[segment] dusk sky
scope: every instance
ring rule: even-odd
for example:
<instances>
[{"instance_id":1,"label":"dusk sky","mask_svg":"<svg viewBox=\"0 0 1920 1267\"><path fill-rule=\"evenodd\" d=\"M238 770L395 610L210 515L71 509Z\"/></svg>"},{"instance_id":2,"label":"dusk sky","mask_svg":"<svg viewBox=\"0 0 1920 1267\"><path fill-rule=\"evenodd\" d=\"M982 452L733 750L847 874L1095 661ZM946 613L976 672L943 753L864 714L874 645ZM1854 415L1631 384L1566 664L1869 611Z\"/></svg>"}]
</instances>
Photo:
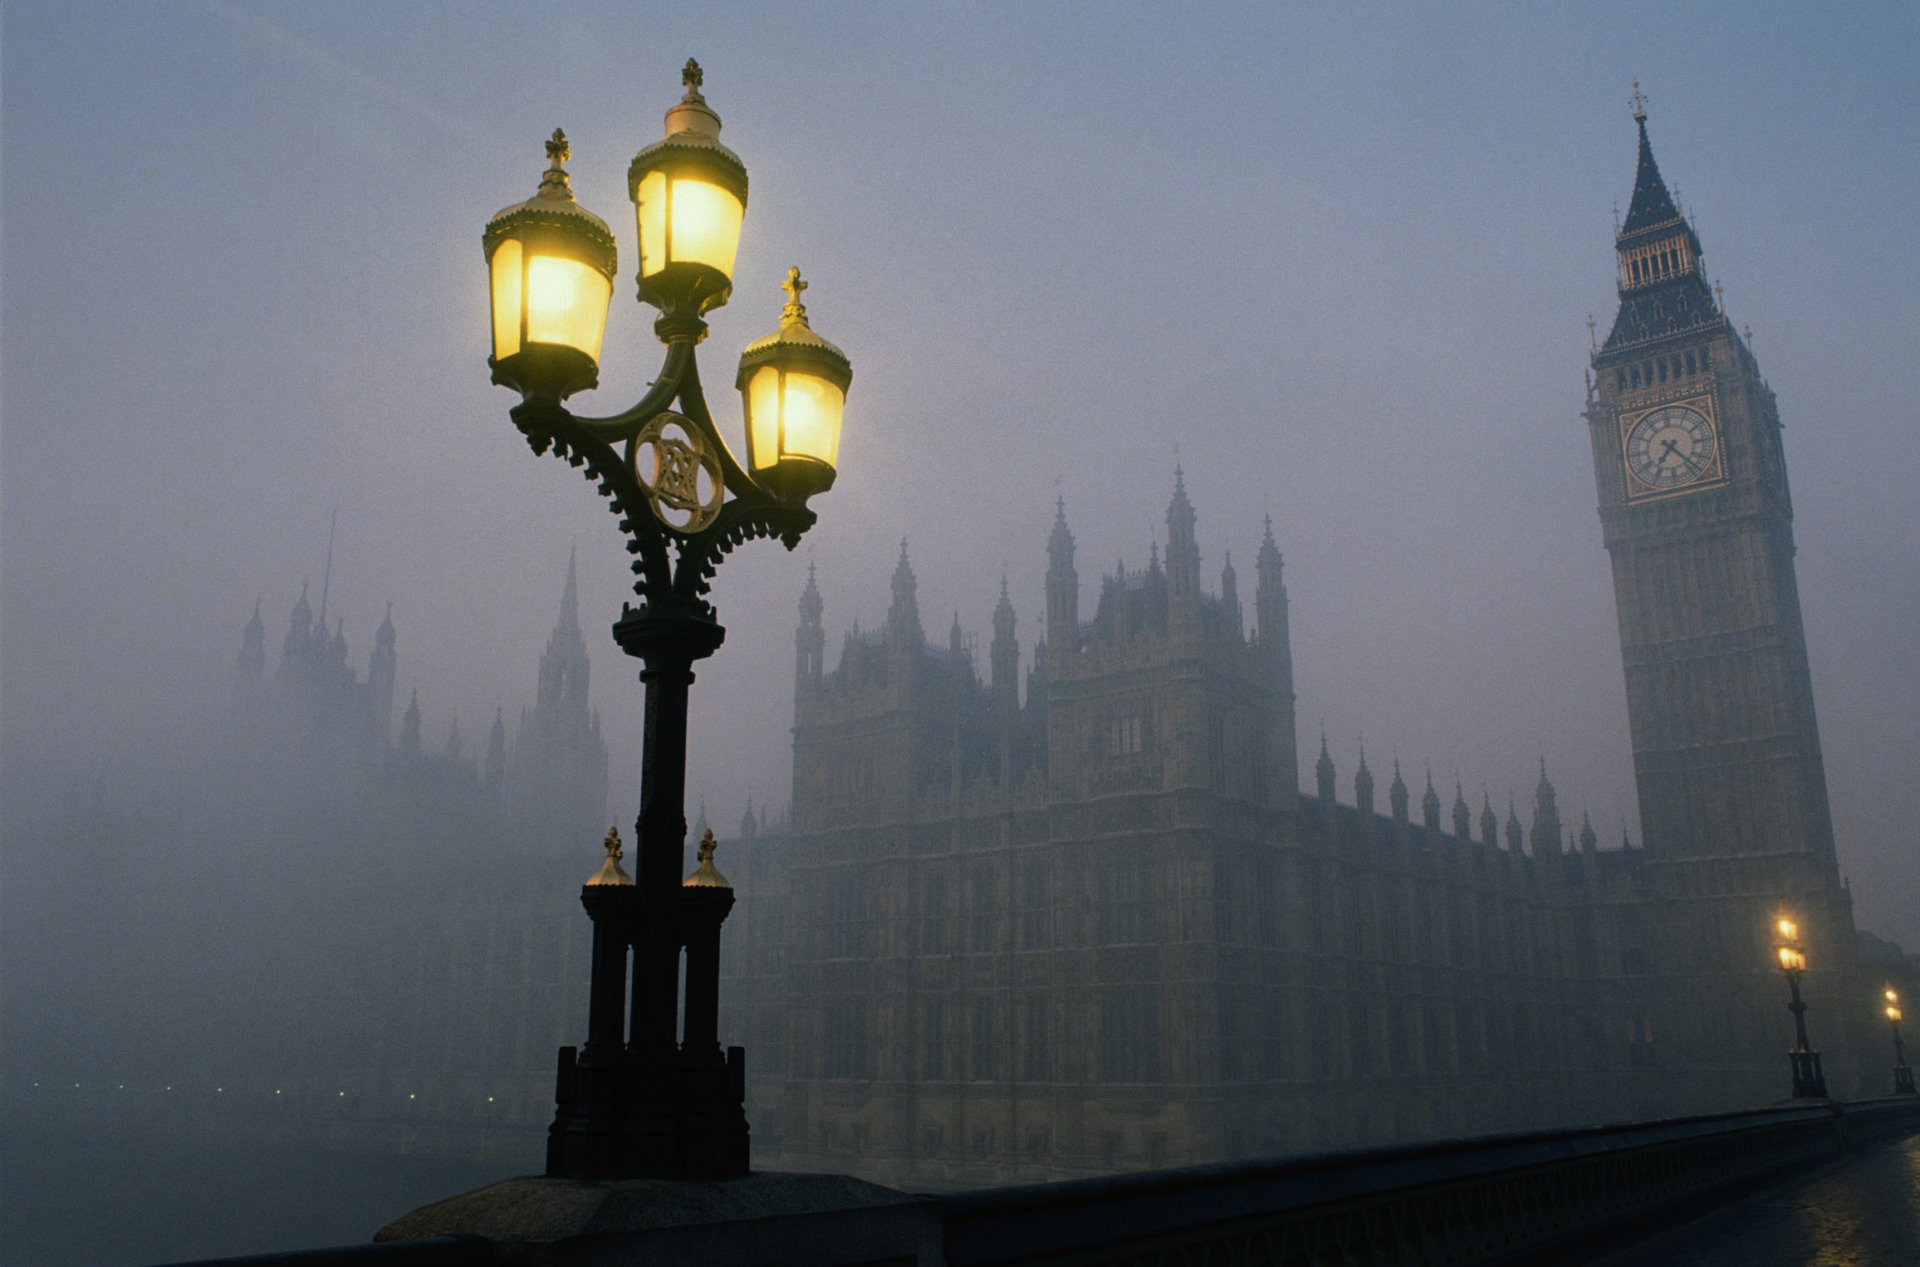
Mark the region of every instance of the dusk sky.
<instances>
[{"instance_id":1,"label":"dusk sky","mask_svg":"<svg viewBox=\"0 0 1920 1267\"><path fill-rule=\"evenodd\" d=\"M1920 950L1920 639L1919 358L1920 10L1912 5L997 5L11 4L0 17L0 541L0 721L9 797L86 780L165 780L220 716L243 624L261 599L273 657L303 580L320 590L330 515L340 516L328 604L361 668L388 602L399 630L400 696L416 688L436 748L456 715L470 743L530 701L569 550L577 547L594 691L613 753L613 813L630 821L637 795L641 688L606 634L630 583L615 519L575 470L529 453L489 377L482 225L535 190L548 133L566 128L579 200L614 227L622 257L593 414L625 408L659 369L660 350L630 284L636 253L626 163L657 136L689 55L753 182L732 297L700 351L717 418L738 444L734 358L778 320L787 265L804 270L813 325L854 361L839 480L796 554L756 541L722 567L714 594L729 639L694 687L689 799L730 824L746 802L786 804L795 607L811 562L825 598L830 668L845 629L879 624L904 538L929 638L943 643L955 612L982 649L1004 571L1029 666L1056 496L1067 504L1088 612L1103 572L1146 565L1180 463L1195 506L1209 590L1230 550L1247 593L1264 515L1288 563L1303 762L1326 727L1346 800L1360 738L1383 789L1396 753L1417 796L1423 774L1526 806L1543 755L1574 824L1586 809L1607 845L1639 835L1608 560L1601 544L1583 404L1590 315L1603 338L1616 306L1611 215L1633 185L1632 81L1647 92L1651 141L1781 405L1795 509L1799 575L1841 861L1861 925Z\"/></svg>"}]
</instances>

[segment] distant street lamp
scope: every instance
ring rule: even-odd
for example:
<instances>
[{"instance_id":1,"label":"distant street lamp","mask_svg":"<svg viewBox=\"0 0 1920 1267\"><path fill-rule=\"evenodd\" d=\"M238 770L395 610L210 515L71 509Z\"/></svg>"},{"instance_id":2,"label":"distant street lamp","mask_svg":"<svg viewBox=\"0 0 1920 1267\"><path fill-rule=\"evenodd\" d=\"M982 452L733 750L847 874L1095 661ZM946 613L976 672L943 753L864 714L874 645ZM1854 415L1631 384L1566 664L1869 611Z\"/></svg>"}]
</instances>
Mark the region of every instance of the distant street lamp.
<instances>
[{"instance_id":1,"label":"distant street lamp","mask_svg":"<svg viewBox=\"0 0 1920 1267\"><path fill-rule=\"evenodd\" d=\"M1789 984L1791 999L1789 1009L1793 1014L1796 1027L1796 1046L1789 1054L1792 1073L1793 1098L1826 1098L1827 1092L1821 1067L1820 1053L1810 1048L1804 1016L1807 1008L1800 995L1800 982L1806 968L1806 956L1799 942L1797 924L1792 918L1781 916L1775 923L1775 950L1779 964Z\"/></svg>"},{"instance_id":2,"label":"distant street lamp","mask_svg":"<svg viewBox=\"0 0 1920 1267\"><path fill-rule=\"evenodd\" d=\"M693 663L716 651L725 636L705 595L723 557L745 540L773 536L791 549L816 520L806 499L831 487L850 367L847 357L809 328L798 268L788 271L788 301L776 332L750 345L738 368L749 465L738 462L708 413L695 359L708 312L728 301L747 194L746 166L719 140L720 120L701 95L702 71L689 59L683 74L685 96L667 112L664 138L640 151L628 170L639 241L638 298L660 311L653 328L666 349L663 368L644 398L623 413L598 419L574 416L560 402L598 383L598 363L618 253L608 225L575 202L567 172L568 142L558 129L546 146L550 164L534 197L495 214L483 234L492 297L493 381L522 393L509 415L536 453L552 452L584 470L621 517L642 603L627 607L612 631L623 651L644 661L645 729L635 877L621 868L618 836L609 832L606 861L582 892L594 929L589 1032L583 1049L561 1049L557 1115L549 1133L547 1174L575 1178L725 1176L749 1169L742 1048L721 1052L716 1038L718 928L732 904L731 888L712 866L711 839L703 841L701 867L684 882L686 726ZM684 1034L678 998L682 949L688 954ZM625 999L627 948L634 952L630 1007Z\"/></svg>"},{"instance_id":3,"label":"distant street lamp","mask_svg":"<svg viewBox=\"0 0 1920 1267\"><path fill-rule=\"evenodd\" d=\"M1894 1095L1914 1095L1916 1091L1912 1070L1907 1065L1904 1054L1900 1024L1902 1017L1898 992L1890 987L1883 990L1885 1002L1884 1012L1890 1024L1895 1056L1894 1077Z\"/></svg>"}]
</instances>

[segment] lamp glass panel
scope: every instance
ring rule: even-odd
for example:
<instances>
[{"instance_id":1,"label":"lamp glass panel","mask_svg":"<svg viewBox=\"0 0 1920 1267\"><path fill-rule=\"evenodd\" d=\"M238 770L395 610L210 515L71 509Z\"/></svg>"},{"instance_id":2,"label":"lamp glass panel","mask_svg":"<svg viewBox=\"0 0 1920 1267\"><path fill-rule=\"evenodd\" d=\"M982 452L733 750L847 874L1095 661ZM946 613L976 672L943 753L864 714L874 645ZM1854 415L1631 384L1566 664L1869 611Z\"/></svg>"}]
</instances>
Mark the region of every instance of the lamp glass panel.
<instances>
[{"instance_id":1,"label":"lamp glass panel","mask_svg":"<svg viewBox=\"0 0 1920 1267\"><path fill-rule=\"evenodd\" d=\"M529 258L526 271L527 342L563 345L577 349L598 363L611 290L611 280L589 264L565 257L535 254Z\"/></svg>"},{"instance_id":2,"label":"lamp glass panel","mask_svg":"<svg viewBox=\"0 0 1920 1267\"><path fill-rule=\"evenodd\" d=\"M749 456L752 469L758 471L769 468L777 462L779 454L780 398L779 384L780 370L768 364L758 369L748 383L747 405L749 413Z\"/></svg>"},{"instance_id":3,"label":"lamp glass panel","mask_svg":"<svg viewBox=\"0 0 1920 1267\"><path fill-rule=\"evenodd\" d=\"M823 378L801 372L789 371L784 375L781 416L783 425L782 454L814 458L831 467L835 465L845 397L840 388Z\"/></svg>"},{"instance_id":4,"label":"lamp glass panel","mask_svg":"<svg viewBox=\"0 0 1920 1267\"><path fill-rule=\"evenodd\" d=\"M674 262L690 262L708 265L728 277L732 277L744 213L743 205L733 194L720 187L703 181L681 177L673 180L671 186L671 257Z\"/></svg>"},{"instance_id":5,"label":"lamp glass panel","mask_svg":"<svg viewBox=\"0 0 1920 1267\"><path fill-rule=\"evenodd\" d=\"M636 204L637 225L641 260L640 274L649 277L659 272L667 264L666 253L667 178L661 171L650 171L641 179Z\"/></svg>"},{"instance_id":6,"label":"lamp glass panel","mask_svg":"<svg viewBox=\"0 0 1920 1267\"><path fill-rule=\"evenodd\" d=\"M491 275L494 358L503 359L519 352L522 301L523 257L522 243L517 239L509 238L498 245L490 261Z\"/></svg>"}]
</instances>

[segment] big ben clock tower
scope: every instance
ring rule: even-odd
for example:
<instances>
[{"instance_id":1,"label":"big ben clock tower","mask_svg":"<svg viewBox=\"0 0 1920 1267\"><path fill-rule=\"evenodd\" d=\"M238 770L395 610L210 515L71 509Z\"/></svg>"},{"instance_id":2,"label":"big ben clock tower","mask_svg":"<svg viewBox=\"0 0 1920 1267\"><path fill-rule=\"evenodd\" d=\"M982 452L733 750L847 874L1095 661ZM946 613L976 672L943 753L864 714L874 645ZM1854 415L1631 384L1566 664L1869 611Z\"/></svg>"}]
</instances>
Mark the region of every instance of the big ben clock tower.
<instances>
[{"instance_id":1,"label":"big ben clock tower","mask_svg":"<svg viewBox=\"0 0 1920 1267\"><path fill-rule=\"evenodd\" d=\"M1775 398L1702 274L1700 241L1664 185L1649 143L1643 99L1635 88L1638 164L1630 208L1617 233L1619 309L1610 333L1594 355L1587 412L1602 528L1612 565L1637 785L1654 905L1648 924L1651 975L1645 991L1664 1082L1680 1110L1755 1106L1787 1095L1785 989L1768 956L1772 917L1791 911L1807 935L1814 1039L1824 1049L1834 1095L1852 1090L1846 1056L1855 940L1850 905L1839 879L1793 559L1792 513Z\"/></svg>"}]
</instances>

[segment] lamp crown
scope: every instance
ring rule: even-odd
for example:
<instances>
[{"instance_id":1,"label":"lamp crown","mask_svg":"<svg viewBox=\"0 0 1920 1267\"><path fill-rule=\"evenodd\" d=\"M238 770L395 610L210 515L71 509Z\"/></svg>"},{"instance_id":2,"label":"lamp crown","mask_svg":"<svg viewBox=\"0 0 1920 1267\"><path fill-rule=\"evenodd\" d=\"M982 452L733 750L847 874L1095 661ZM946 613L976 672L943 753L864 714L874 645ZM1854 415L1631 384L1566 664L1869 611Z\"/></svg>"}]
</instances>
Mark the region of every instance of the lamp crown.
<instances>
[{"instance_id":1,"label":"lamp crown","mask_svg":"<svg viewBox=\"0 0 1920 1267\"><path fill-rule=\"evenodd\" d=\"M563 166L571 157L570 145L563 129L556 128L544 146L549 159L549 167L543 175L536 196L543 199L570 201L575 200L568 175Z\"/></svg>"},{"instance_id":2,"label":"lamp crown","mask_svg":"<svg viewBox=\"0 0 1920 1267\"><path fill-rule=\"evenodd\" d=\"M717 138L721 130L721 120L715 111L708 105L701 91L704 81L704 72L696 60L689 58L682 72L682 80L686 90L681 99L666 114L666 133L667 137L690 132L711 139Z\"/></svg>"},{"instance_id":3,"label":"lamp crown","mask_svg":"<svg viewBox=\"0 0 1920 1267\"><path fill-rule=\"evenodd\" d=\"M704 832L697 850L697 870L682 883L684 888L714 888L731 889L731 883L715 868L713 859L718 844L710 828Z\"/></svg>"},{"instance_id":4,"label":"lamp crown","mask_svg":"<svg viewBox=\"0 0 1920 1267\"><path fill-rule=\"evenodd\" d=\"M781 285L781 289L787 292L789 298L783 310L782 317L782 325L796 324L810 327L806 314L806 307L801 301L801 295L810 285L803 280L798 266L791 266L786 279Z\"/></svg>"}]
</instances>

